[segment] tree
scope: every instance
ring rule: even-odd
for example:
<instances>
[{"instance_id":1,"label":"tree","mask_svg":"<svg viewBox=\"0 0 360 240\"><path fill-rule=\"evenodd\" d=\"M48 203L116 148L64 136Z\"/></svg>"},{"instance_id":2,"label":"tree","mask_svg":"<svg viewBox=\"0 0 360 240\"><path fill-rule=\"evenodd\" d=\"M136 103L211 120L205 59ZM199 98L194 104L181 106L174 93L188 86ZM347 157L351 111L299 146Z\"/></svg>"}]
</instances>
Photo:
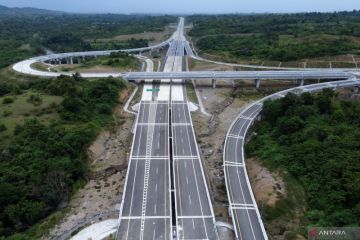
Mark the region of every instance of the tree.
<instances>
[{"instance_id":1,"label":"tree","mask_svg":"<svg viewBox=\"0 0 360 240\"><path fill-rule=\"evenodd\" d=\"M15 225L18 230L21 230L28 226L29 226L33 224L40 219L46 214L46 207L44 203L40 202L29 201L25 200L27 201L22 201L17 204L10 205L6 207L4 211L8 219Z\"/></svg>"}]
</instances>

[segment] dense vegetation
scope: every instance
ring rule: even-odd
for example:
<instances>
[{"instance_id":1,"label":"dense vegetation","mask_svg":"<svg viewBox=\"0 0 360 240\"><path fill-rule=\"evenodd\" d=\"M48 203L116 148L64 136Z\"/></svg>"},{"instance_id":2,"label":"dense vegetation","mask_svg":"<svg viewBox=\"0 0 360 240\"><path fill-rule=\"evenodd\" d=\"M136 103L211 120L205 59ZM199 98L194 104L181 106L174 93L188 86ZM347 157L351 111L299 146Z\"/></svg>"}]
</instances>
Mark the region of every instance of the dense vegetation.
<instances>
[{"instance_id":1,"label":"dense vegetation","mask_svg":"<svg viewBox=\"0 0 360 240\"><path fill-rule=\"evenodd\" d=\"M148 42L145 40L111 41L102 43L96 41L97 39L110 38L118 35L140 33L147 31L162 31L166 25L171 22L176 21L176 17L164 16L122 15L107 14L99 15L73 15L69 14L41 15L23 15L19 14L11 15L4 15L0 14L0 68L31 56L43 53L45 49L49 49L55 52L80 51L87 50L112 49L140 47L147 46Z\"/></svg>"},{"instance_id":2,"label":"dense vegetation","mask_svg":"<svg viewBox=\"0 0 360 240\"><path fill-rule=\"evenodd\" d=\"M126 68L130 68L134 69L138 68L139 64L139 60L133 56L126 53L121 52L117 52L115 53L111 53L110 56L103 56L91 59L86 60L81 66L84 67L89 67L93 66L100 65L115 67L123 69Z\"/></svg>"},{"instance_id":3,"label":"dense vegetation","mask_svg":"<svg viewBox=\"0 0 360 240\"><path fill-rule=\"evenodd\" d=\"M273 170L282 170L298 180L304 188L306 197L306 220L304 224L308 224L319 226L360 226L360 145L359 141L360 133L360 103L338 100L334 91L327 89L316 95L305 93L300 96L289 94L283 99L265 102L262 114L263 120L255 127L257 134L246 147L248 155L257 157L263 161L266 166ZM283 209L282 212L288 212L292 209Z\"/></svg>"},{"instance_id":4,"label":"dense vegetation","mask_svg":"<svg viewBox=\"0 0 360 240\"><path fill-rule=\"evenodd\" d=\"M300 38L291 36L283 36L276 39L274 38L270 39L265 35L249 35L240 37L234 36L219 35L204 38L200 40L197 45L200 49L221 54L226 56L228 55L239 58L246 58L265 59L283 61L287 61L298 60L306 58L312 58L322 56L334 56L346 53L356 52L360 51L360 42L355 41L352 37L342 36L334 36L326 35L318 36L314 35L307 37Z\"/></svg>"},{"instance_id":5,"label":"dense vegetation","mask_svg":"<svg viewBox=\"0 0 360 240\"><path fill-rule=\"evenodd\" d=\"M225 56L228 55L234 57L265 59L282 61L297 60L305 58L353 53L360 53L360 11L352 11L354 12L320 13L282 14L246 15L223 15L213 16L201 15L189 17L189 21L193 22L194 27L189 34L198 40L197 45L202 52L213 53Z\"/></svg>"},{"instance_id":6,"label":"dense vegetation","mask_svg":"<svg viewBox=\"0 0 360 240\"><path fill-rule=\"evenodd\" d=\"M87 147L96 136L101 128L112 121L112 111L118 100L118 93L127 86L123 81L111 78L101 80L89 81L76 75L72 77L62 76L55 79L41 79L24 83L13 82L9 84L4 83L0 85L0 93L13 95L15 99L17 95L30 90L34 92L43 93L62 97L63 99L59 106L52 106L59 113L60 119L47 123L40 122L38 118L32 117L25 119L24 123L16 126L8 144L1 143L0 149L0 236L8 236L16 232L25 230L47 216L68 200L72 193L84 183L88 171L87 154ZM31 94L27 99L35 104L41 99L39 94ZM18 235L18 239L30 239L28 235ZM13 90L17 88L17 94Z\"/></svg>"}]
</instances>

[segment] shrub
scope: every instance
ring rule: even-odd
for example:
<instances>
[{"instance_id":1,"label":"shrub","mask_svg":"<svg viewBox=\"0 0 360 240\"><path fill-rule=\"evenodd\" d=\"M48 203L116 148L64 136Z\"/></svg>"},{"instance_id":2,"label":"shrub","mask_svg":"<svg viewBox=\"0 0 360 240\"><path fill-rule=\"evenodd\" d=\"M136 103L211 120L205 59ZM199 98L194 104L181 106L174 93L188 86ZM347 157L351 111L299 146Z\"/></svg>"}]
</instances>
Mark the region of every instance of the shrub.
<instances>
[{"instance_id":1,"label":"shrub","mask_svg":"<svg viewBox=\"0 0 360 240\"><path fill-rule=\"evenodd\" d=\"M0 132L3 132L7 130L6 126L4 124L0 124Z\"/></svg>"},{"instance_id":2,"label":"shrub","mask_svg":"<svg viewBox=\"0 0 360 240\"><path fill-rule=\"evenodd\" d=\"M10 97L5 97L3 100L3 104L10 104L14 102L14 99Z\"/></svg>"},{"instance_id":3,"label":"shrub","mask_svg":"<svg viewBox=\"0 0 360 240\"><path fill-rule=\"evenodd\" d=\"M27 100L27 102L31 103L36 106L41 105L42 103L42 99L40 95L38 94L31 94Z\"/></svg>"},{"instance_id":4,"label":"shrub","mask_svg":"<svg viewBox=\"0 0 360 240\"><path fill-rule=\"evenodd\" d=\"M5 110L3 113L3 117L7 117L11 115L13 113L11 111Z\"/></svg>"}]
</instances>

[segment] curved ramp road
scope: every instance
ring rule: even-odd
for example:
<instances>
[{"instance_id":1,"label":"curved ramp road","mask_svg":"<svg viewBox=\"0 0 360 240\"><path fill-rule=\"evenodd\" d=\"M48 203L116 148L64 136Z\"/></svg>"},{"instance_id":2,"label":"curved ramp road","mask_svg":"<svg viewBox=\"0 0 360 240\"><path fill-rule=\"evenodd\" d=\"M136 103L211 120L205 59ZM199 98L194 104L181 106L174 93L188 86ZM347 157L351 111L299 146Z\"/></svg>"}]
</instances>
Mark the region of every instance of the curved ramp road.
<instances>
[{"instance_id":1,"label":"curved ramp road","mask_svg":"<svg viewBox=\"0 0 360 240\"><path fill-rule=\"evenodd\" d=\"M74 73L66 72L47 72L34 69L30 66L34 63L52 61L57 62L63 59L68 59L71 63L73 58L95 57L98 56L107 56L112 53L119 52L126 52L130 53L137 52L150 51L155 49L159 49L167 46L172 41L173 37L172 37L167 40L159 44L147 47L131 49L115 50L98 51L76 52L62 53L45 55L32 58L19 62L13 65L13 70L20 73L37 76L52 77L56 77L60 75L70 75ZM102 77L115 76L119 75L119 72L109 72L111 73L95 74L97 73L82 74L83 77Z\"/></svg>"},{"instance_id":2,"label":"curved ramp road","mask_svg":"<svg viewBox=\"0 0 360 240\"><path fill-rule=\"evenodd\" d=\"M259 212L249 181L245 164L244 147L244 143L247 131L261 111L263 102L268 99L275 99L284 97L287 93L291 92L296 94L300 94L304 92L312 92L319 91L325 88L340 88L358 86L360 85L360 80L353 78L347 80L309 85L290 89L273 94L262 99L249 106L241 112L231 126L226 137L224 149L224 171L230 210L237 239L246 240L264 240L268 239Z\"/></svg>"}]
</instances>

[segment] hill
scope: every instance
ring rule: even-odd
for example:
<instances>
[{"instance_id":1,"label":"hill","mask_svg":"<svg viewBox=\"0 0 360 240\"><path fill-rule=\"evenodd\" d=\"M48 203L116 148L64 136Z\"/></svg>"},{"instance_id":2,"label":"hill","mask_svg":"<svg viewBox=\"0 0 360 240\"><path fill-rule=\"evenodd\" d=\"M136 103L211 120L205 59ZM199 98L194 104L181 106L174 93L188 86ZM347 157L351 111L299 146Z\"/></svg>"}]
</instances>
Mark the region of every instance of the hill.
<instances>
[{"instance_id":1,"label":"hill","mask_svg":"<svg viewBox=\"0 0 360 240\"><path fill-rule=\"evenodd\" d=\"M17 8L12 8L1 5L0 6L0 17L7 16L25 16L44 15L60 15L65 14L65 12L57 11L42 9L26 7L21 8L15 7Z\"/></svg>"}]
</instances>

